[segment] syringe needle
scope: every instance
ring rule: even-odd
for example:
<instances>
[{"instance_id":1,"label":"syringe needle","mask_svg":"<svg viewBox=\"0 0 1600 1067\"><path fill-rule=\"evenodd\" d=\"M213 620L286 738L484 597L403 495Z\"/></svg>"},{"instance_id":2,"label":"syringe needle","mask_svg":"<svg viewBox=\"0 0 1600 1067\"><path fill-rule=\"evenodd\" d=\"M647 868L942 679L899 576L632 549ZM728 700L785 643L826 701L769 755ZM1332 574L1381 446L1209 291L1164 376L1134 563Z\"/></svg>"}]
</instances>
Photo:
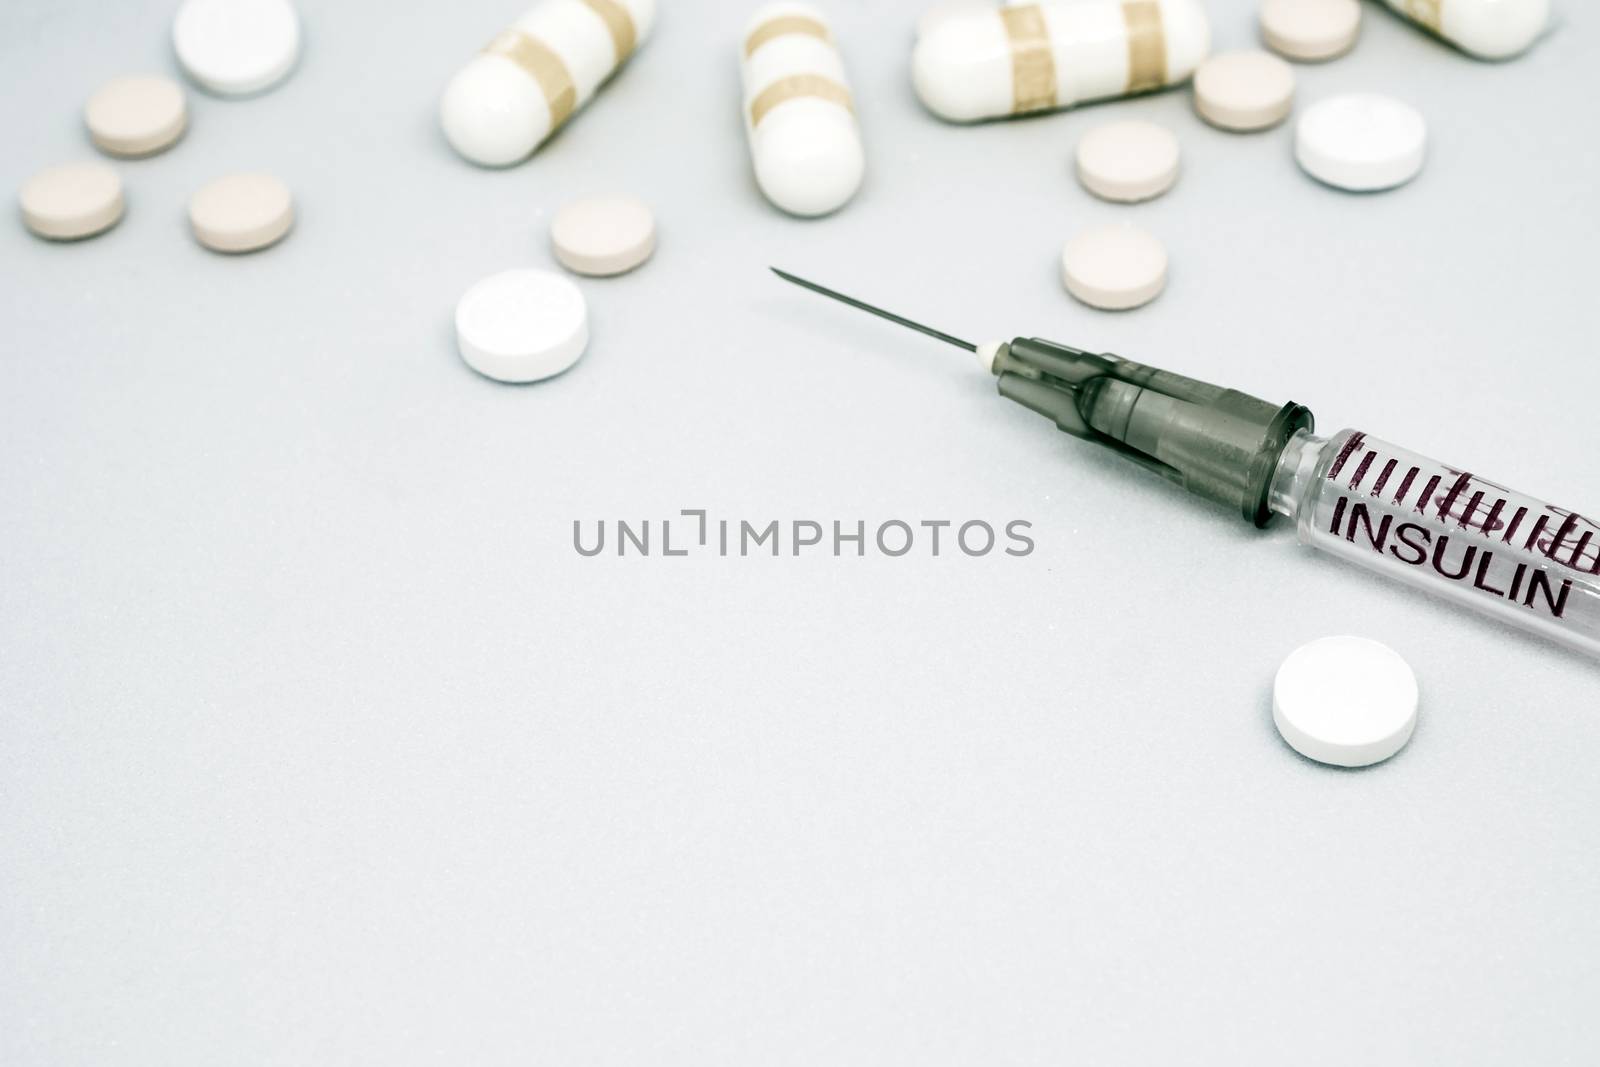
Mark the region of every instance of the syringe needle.
<instances>
[{"instance_id":1,"label":"syringe needle","mask_svg":"<svg viewBox=\"0 0 1600 1067\"><path fill-rule=\"evenodd\" d=\"M971 352L978 352L977 345L963 340L879 308L780 270L775 267L770 267L774 274L787 281L820 294Z\"/></svg>"}]
</instances>

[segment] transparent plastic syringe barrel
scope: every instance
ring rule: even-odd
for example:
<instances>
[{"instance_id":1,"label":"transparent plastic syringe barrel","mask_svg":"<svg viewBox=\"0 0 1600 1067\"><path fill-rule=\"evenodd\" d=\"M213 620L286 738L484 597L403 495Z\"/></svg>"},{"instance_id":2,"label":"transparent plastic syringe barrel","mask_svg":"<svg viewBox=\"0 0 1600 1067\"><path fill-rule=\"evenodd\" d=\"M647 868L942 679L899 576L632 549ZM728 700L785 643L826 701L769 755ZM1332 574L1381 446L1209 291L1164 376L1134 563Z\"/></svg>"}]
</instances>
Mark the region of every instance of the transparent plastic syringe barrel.
<instances>
[{"instance_id":1,"label":"transparent plastic syringe barrel","mask_svg":"<svg viewBox=\"0 0 1600 1067\"><path fill-rule=\"evenodd\" d=\"M1302 431L1291 440L1280 461L1272 493L1272 510L1296 521L1300 541L1595 656L1600 656L1600 526L1592 519L1509 490L1472 473L1442 464L1352 430L1345 430L1326 440Z\"/></svg>"}]
</instances>

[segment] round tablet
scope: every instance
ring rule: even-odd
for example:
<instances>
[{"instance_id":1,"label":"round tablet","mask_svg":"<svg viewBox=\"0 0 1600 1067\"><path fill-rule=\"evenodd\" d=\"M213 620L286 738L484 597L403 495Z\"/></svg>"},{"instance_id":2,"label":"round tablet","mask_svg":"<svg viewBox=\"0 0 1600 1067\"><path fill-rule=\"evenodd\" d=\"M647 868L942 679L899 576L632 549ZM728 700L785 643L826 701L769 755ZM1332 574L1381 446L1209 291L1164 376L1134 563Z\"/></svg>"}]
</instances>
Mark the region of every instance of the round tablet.
<instances>
[{"instance_id":1,"label":"round tablet","mask_svg":"<svg viewBox=\"0 0 1600 1067\"><path fill-rule=\"evenodd\" d=\"M1079 180L1092 193L1110 201L1133 202L1155 198L1170 189L1178 177L1180 152L1178 139L1166 128L1147 121L1129 120L1098 126L1079 141L1076 154L1076 167Z\"/></svg>"},{"instance_id":2,"label":"round tablet","mask_svg":"<svg viewBox=\"0 0 1600 1067\"><path fill-rule=\"evenodd\" d=\"M54 240L75 240L101 233L116 224L124 214L124 201L120 179L109 166L95 161L54 166L35 174L23 187L20 194L20 203L25 225L38 236Z\"/></svg>"},{"instance_id":3,"label":"round tablet","mask_svg":"<svg viewBox=\"0 0 1600 1067\"><path fill-rule=\"evenodd\" d=\"M1266 129L1279 123L1289 114L1293 98L1294 80L1292 70L1282 59L1263 51L1248 50L1219 54L1205 61L1194 74L1194 95L1196 108L1201 117L1213 125L1230 131L1245 132Z\"/></svg>"},{"instance_id":4,"label":"round tablet","mask_svg":"<svg viewBox=\"0 0 1600 1067\"><path fill-rule=\"evenodd\" d=\"M1323 100L1306 110L1296 126L1296 159L1306 172L1326 184L1352 191L1375 191L1395 187L1412 179L1422 168L1426 152L1426 124L1419 111L1393 98L1375 94L1348 94Z\"/></svg>"},{"instance_id":5,"label":"round tablet","mask_svg":"<svg viewBox=\"0 0 1600 1067\"><path fill-rule=\"evenodd\" d=\"M1361 26L1361 9L1358 0L1263 0L1259 15L1263 39L1269 48L1288 59L1304 61L1323 61L1342 55L1355 45Z\"/></svg>"},{"instance_id":6,"label":"round tablet","mask_svg":"<svg viewBox=\"0 0 1600 1067\"><path fill-rule=\"evenodd\" d=\"M1126 310L1146 304L1160 294L1166 282L1168 256L1160 241L1146 231L1130 224L1120 223L1099 226L1079 233L1065 245L1062 255L1063 281L1070 294L1089 306L1109 310Z\"/></svg>"},{"instance_id":7,"label":"round tablet","mask_svg":"<svg viewBox=\"0 0 1600 1067\"><path fill-rule=\"evenodd\" d=\"M517 269L492 275L476 283L462 296L456 308L455 321L459 352L466 363L479 373L502 382L524 383L544 379L565 371L581 357L589 340L586 302L575 284L557 273L533 269Z\"/></svg>"},{"instance_id":8,"label":"round tablet","mask_svg":"<svg viewBox=\"0 0 1600 1067\"><path fill-rule=\"evenodd\" d=\"M293 68L300 51L300 28L297 13L288 0L184 0L175 18L172 35L178 60L189 77L203 88L222 95L242 95L261 91L279 82Z\"/></svg>"},{"instance_id":9,"label":"round tablet","mask_svg":"<svg viewBox=\"0 0 1600 1067\"><path fill-rule=\"evenodd\" d=\"M1361 637L1337 636L1316 640L1297 649L1281 665L1274 682L1274 722L1285 741L1298 752L1318 762L1347 767L1367 766L1392 757L1409 740L1416 723L1419 695L1416 677L1404 659L1382 643Z\"/></svg>"},{"instance_id":10,"label":"round tablet","mask_svg":"<svg viewBox=\"0 0 1600 1067\"><path fill-rule=\"evenodd\" d=\"M568 204L557 212L551 226L552 245L557 259L570 270L581 275L604 276L620 274L633 269L649 258L655 247L655 224L653 214L645 203L633 197L599 197L579 200Z\"/></svg>"},{"instance_id":11,"label":"round tablet","mask_svg":"<svg viewBox=\"0 0 1600 1067\"><path fill-rule=\"evenodd\" d=\"M217 179L198 190L189 201L189 216L196 237L206 248L225 253L243 253L264 249L287 235L294 221L292 197L288 187L276 177L265 174L236 174Z\"/></svg>"},{"instance_id":12,"label":"round tablet","mask_svg":"<svg viewBox=\"0 0 1600 1067\"><path fill-rule=\"evenodd\" d=\"M187 125L187 108L182 88L170 78L158 75L137 75L116 78L102 86L87 100L85 119L94 143L108 154L126 157L146 156L165 150L181 137Z\"/></svg>"}]
</instances>

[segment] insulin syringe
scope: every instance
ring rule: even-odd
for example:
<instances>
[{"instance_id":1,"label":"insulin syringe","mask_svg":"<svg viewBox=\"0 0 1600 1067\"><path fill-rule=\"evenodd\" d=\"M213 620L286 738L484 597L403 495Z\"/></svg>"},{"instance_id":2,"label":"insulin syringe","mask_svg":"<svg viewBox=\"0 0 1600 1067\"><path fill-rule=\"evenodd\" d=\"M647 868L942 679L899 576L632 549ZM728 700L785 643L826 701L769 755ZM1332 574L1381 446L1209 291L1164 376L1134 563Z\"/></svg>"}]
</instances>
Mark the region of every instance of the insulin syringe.
<instances>
[{"instance_id":1,"label":"insulin syringe","mask_svg":"<svg viewBox=\"0 0 1600 1067\"><path fill-rule=\"evenodd\" d=\"M1448 466L1348 429L1326 438L1313 435L1313 413L1297 403L1274 405L1247 394L1114 357L1029 338L975 345L773 268L785 280L970 351L997 377L999 394L1051 419L1063 431L1110 449L1202 497L1226 505L1262 528L1277 514L1295 522L1300 541L1593 656L1600 656L1600 525L1580 514L1513 492L1467 471Z\"/></svg>"}]
</instances>

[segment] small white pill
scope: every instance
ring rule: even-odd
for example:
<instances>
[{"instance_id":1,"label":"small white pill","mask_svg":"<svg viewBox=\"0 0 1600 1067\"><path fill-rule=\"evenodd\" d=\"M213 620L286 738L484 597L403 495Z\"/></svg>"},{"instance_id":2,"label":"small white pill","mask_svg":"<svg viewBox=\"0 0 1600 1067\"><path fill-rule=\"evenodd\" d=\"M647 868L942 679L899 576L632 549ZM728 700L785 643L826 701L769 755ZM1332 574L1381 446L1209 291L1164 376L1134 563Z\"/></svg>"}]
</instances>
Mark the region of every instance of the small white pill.
<instances>
[{"instance_id":1,"label":"small white pill","mask_svg":"<svg viewBox=\"0 0 1600 1067\"><path fill-rule=\"evenodd\" d=\"M952 14L930 25L915 46L912 63L915 90L925 107L949 121L966 122L1066 107L1087 101L1150 91L1186 81L1210 50L1210 28L1203 6L1196 0L1048 0Z\"/></svg>"},{"instance_id":2,"label":"small white pill","mask_svg":"<svg viewBox=\"0 0 1600 1067\"><path fill-rule=\"evenodd\" d=\"M865 155L843 63L824 15L816 8L802 3L775 3L762 8L750 21L743 40L742 74L745 122L757 184L770 202L784 211L803 217L814 217L837 211L855 195L864 177Z\"/></svg>"},{"instance_id":3,"label":"small white pill","mask_svg":"<svg viewBox=\"0 0 1600 1067\"><path fill-rule=\"evenodd\" d=\"M1159 240L1141 228L1125 223L1112 223L1085 230L1068 241L1062 252L1062 277L1068 292L1084 304L1104 310L1125 310L1141 306L1156 298L1165 287L1168 265L1167 253Z\"/></svg>"},{"instance_id":4,"label":"small white pill","mask_svg":"<svg viewBox=\"0 0 1600 1067\"><path fill-rule=\"evenodd\" d=\"M1248 50L1217 55L1204 62L1196 72L1194 82L1195 110L1210 124L1233 132L1251 132L1269 128L1283 121L1291 111L1294 89L1293 70L1281 59L1264 51Z\"/></svg>"},{"instance_id":5,"label":"small white pill","mask_svg":"<svg viewBox=\"0 0 1600 1067\"><path fill-rule=\"evenodd\" d=\"M235 254L256 251L273 245L288 233L294 221L292 194L280 179L268 174L248 173L231 175L210 182L192 195L189 206L190 221L197 240L205 247L218 252Z\"/></svg>"},{"instance_id":6,"label":"small white pill","mask_svg":"<svg viewBox=\"0 0 1600 1067\"><path fill-rule=\"evenodd\" d=\"M1301 61L1324 61L1344 54L1354 45L1359 35L1361 23L1361 7L1357 0L1264 0L1258 15L1263 38L1269 48L1285 58Z\"/></svg>"},{"instance_id":7,"label":"small white pill","mask_svg":"<svg viewBox=\"0 0 1600 1067\"><path fill-rule=\"evenodd\" d=\"M1535 42L1549 23L1550 0L1385 0L1388 6L1418 25L1443 38L1469 54L1488 59L1504 59L1520 54Z\"/></svg>"},{"instance_id":8,"label":"small white pill","mask_svg":"<svg viewBox=\"0 0 1600 1067\"><path fill-rule=\"evenodd\" d=\"M1420 113L1405 103L1379 94L1347 94L1323 100L1307 109L1298 122L1296 133L1296 159L1306 172L1326 184L1352 191L1375 191L1395 187L1412 179L1422 169L1426 152L1426 124Z\"/></svg>"},{"instance_id":9,"label":"small white pill","mask_svg":"<svg viewBox=\"0 0 1600 1067\"><path fill-rule=\"evenodd\" d=\"M655 247L655 220L650 208L637 198L621 196L588 198L569 203L558 211L551 225L552 246L557 259L570 270L581 275L608 276L624 273L640 265L650 257Z\"/></svg>"},{"instance_id":10,"label":"small white pill","mask_svg":"<svg viewBox=\"0 0 1600 1067\"><path fill-rule=\"evenodd\" d=\"M115 225L124 214L124 201L120 179L114 170L100 162L85 162L54 166L37 173L23 187L20 194L20 204L25 225L38 236L53 240L75 240L99 234Z\"/></svg>"},{"instance_id":11,"label":"small white pill","mask_svg":"<svg viewBox=\"0 0 1600 1067\"><path fill-rule=\"evenodd\" d=\"M262 91L278 83L293 69L300 52L300 23L295 9L287 0L184 0L173 22L173 40L177 57L186 74L200 87L224 96L244 95Z\"/></svg>"},{"instance_id":12,"label":"small white pill","mask_svg":"<svg viewBox=\"0 0 1600 1067\"><path fill-rule=\"evenodd\" d=\"M136 75L116 78L102 86L88 100L85 110L85 120L94 143L102 150L112 155L131 158L155 154L171 146L182 136L187 124L187 108L182 88L171 78L158 75Z\"/></svg>"},{"instance_id":13,"label":"small white pill","mask_svg":"<svg viewBox=\"0 0 1600 1067\"><path fill-rule=\"evenodd\" d=\"M1289 655L1278 670L1274 683L1274 721L1283 739L1299 753L1318 762L1345 767L1363 767L1391 758L1411 738L1417 719L1419 692L1415 673L1402 657L1382 643L1361 637L1334 636L1307 643Z\"/></svg>"},{"instance_id":14,"label":"small white pill","mask_svg":"<svg viewBox=\"0 0 1600 1067\"><path fill-rule=\"evenodd\" d=\"M591 99L652 31L656 0L542 0L505 29L452 77L440 102L440 121L448 141L464 158L483 166L507 166L527 158Z\"/></svg>"},{"instance_id":15,"label":"small white pill","mask_svg":"<svg viewBox=\"0 0 1600 1067\"><path fill-rule=\"evenodd\" d=\"M587 307L581 292L570 280L552 272L534 269L515 269L492 275L474 284L461 298L454 313L459 352L466 363L484 376L503 382L524 383L545 379L569 369L583 354L588 341Z\"/></svg>"},{"instance_id":16,"label":"small white pill","mask_svg":"<svg viewBox=\"0 0 1600 1067\"><path fill-rule=\"evenodd\" d=\"M1104 199L1119 202L1137 202L1160 196L1173 186L1179 174L1180 149L1177 137L1164 127L1142 120L1125 120L1100 126L1086 134L1079 142L1076 154L1076 168L1079 179L1090 192Z\"/></svg>"}]
</instances>

